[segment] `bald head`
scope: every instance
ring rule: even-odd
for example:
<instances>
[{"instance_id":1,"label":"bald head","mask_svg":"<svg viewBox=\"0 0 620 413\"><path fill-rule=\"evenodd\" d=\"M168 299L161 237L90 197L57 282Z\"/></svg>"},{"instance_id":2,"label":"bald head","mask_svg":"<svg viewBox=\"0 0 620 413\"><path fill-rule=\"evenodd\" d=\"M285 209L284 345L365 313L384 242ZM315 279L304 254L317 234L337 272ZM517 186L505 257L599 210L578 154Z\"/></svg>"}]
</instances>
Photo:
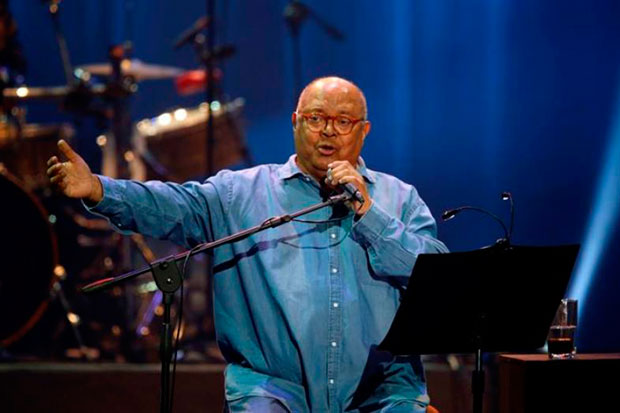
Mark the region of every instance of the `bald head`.
<instances>
[{"instance_id":1,"label":"bald head","mask_svg":"<svg viewBox=\"0 0 620 413\"><path fill-rule=\"evenodd\" d=\"M365 97L360 88L352 82L342 78L334 76L324 77L315 79L304 88L299 97L296 110L298 112L303 111L309 104L311 99L317 97L321 97L327 94L335 92L351 101L358 107L362 109L360 116L367 120L367 105Z\"/></svg>"}]
</instances>

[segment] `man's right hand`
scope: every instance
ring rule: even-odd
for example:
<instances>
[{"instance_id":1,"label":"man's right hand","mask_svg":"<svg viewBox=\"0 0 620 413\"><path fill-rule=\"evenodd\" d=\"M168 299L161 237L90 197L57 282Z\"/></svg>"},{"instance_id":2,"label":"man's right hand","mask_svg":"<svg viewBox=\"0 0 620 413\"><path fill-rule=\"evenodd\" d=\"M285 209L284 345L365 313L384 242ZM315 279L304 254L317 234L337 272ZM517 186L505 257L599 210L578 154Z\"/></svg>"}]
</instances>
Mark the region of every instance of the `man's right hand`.
<instances>
[{"instance_id":1,"label":"man's right hand","mask_svg":"<svg viewBox=\"0 0 620 413\"><path fill-rule=\"evenodd\" d=\"M90 204L97 204L103 197L103 189L100 181L91 171L87 164L69 145L65 140L59 140L58 145L61 152L68 160L61 163L57 156L53 156L47 161L48 168L47 173L51 183L55 188L65 195L72 198L82 198Z\"/></svg>"}]
</instances>

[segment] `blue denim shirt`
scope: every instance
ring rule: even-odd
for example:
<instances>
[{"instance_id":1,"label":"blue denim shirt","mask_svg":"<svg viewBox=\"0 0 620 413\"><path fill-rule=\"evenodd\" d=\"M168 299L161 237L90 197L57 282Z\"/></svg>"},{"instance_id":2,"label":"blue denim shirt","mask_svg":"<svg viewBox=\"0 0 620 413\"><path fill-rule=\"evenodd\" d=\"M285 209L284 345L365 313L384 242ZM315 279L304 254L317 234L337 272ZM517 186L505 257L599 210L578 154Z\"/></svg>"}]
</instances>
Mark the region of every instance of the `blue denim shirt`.
<instances>
[{"instance_id":1,"label":"blue denim shirt","mask_svg":"<svg viewBox=\"0 0 620 413\"><path fill-rule=\"evenodd\" d=\"M344 219L327 223L293 222L261 232L235 244L218 247L213 253L214 316L218 344L228 363L225 374L226 398L230 404L250 396L273 397L292 411L332 412L357 409L379 403L413 400L425 405L428 401L420 357L395 357L375 349L388 331L399 304L399 299L418 254L448 251L436 237L436 224L429 210L413 187L391 176L367 169L360 157L359 171L366 180L374 205L359 220L344 206L319 210L300 218L310 220ZM269 217L293 212L321 201L322 197L316 180L300 171L293 154L285 165L268 164L240 171L222 171L204 182L172 183L123 181L100 177L104 190L104 199L92 210L107 217L117 229L138 232L157 238L168 239L187 247L220 238L259 224Z\"/></svg>"}]
</instances>

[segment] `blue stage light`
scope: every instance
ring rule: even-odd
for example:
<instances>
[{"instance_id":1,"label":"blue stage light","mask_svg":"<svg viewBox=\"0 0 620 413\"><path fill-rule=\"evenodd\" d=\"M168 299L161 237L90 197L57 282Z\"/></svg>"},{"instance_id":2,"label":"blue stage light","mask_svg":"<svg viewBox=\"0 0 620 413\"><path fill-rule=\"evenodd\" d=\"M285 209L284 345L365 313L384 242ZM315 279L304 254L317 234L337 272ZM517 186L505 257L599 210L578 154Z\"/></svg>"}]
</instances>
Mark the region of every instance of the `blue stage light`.
<instances>
[{"instance_id":1,"label":"blue stage light","mask_svg":"<svg viewBox=\"0 0 620 413\"><path fill-rule=\"evenodd\" d=\"M591 215L587 225L587 229L567 296L578 299L583 303L580 308L581 317L586 309L589 288L596 276L597 270L617 221L619 213L620 195L620 89L609 136L609 143L594 200Z\"/></svg>"}]
</instances>

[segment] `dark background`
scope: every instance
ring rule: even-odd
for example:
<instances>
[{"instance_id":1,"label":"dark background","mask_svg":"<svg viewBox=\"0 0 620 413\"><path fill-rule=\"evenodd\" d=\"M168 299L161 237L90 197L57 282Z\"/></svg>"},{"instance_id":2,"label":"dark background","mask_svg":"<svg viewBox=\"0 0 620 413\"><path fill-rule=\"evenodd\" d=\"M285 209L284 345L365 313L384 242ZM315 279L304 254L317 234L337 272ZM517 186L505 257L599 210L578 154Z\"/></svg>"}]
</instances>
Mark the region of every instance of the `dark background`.
<instances>
[{"instance_id":1,"label":"dark background","mask_svg":"<svg viewBox=\"0 0 620 413\"><path fill-rule=\"evenodd\" d=\"M620 351L619 307L620 295L620 234L617 223L620 194L620 3L616 1L465 0L459 1L318 1L306 2L320 16L345 34L344 41L334 41L312 18L304 22L300 34L303 83L319 76L334 74L351 79L366 92L373 127L362 154L370 168L391 173L416 186L436 217L445 209L464 204L482 206L508 220L508 205L498 198L505 189L514 195L516 212L514 244L527 245L583 244L568 295L581 299L578 351ZM287 0L260 1L220 0L216 5L218 43L233 43L238 53L220 65L224 75L221 86L229 98L244 97L245 128L249 149L256 163L284 162L293 151L290 115L295 106L292 38L282 16ZM73 65L106 61L108 46L128 40L134 44L133 56L147 62L191 69L199 66L190 47L175 52L171 46L178 34L206 12L205 0L68 0L61 2L61 20ZM19 36L28 64L27 83L32 86L59 86L65 82L51 21L44 3L38 0L9 1L19 28ZM498 225L487 217L471 212L439 226L439 236L454 252L487 246L502 234ZM199 95L180 97L171 80L143 81L131 104L134 120L154 116L170 108L193 106L205 99ZM78 121L76 145L95 169L100 168L100 155L94 140L100 131L87 120L76 119L48 103L28 104L28 123Z\"/></svg>"}]
</instances>

